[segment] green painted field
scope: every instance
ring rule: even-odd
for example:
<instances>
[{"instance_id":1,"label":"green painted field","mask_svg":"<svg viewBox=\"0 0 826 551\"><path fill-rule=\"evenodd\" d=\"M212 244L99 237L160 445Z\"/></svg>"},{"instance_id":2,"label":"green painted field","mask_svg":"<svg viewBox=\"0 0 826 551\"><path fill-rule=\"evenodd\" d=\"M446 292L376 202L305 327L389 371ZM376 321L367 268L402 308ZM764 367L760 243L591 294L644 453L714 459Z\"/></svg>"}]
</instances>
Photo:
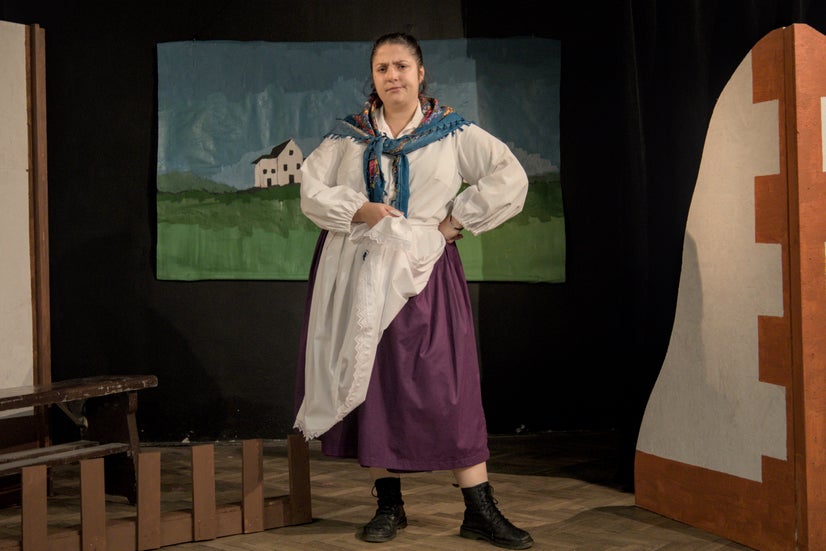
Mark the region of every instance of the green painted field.
<instances>
[{"instance_id":1,"label":"green painted field","mask_svg":"<svg viewBox=\"0 0 826 551\"><path fill-rule=\"evenodd\" d=\"M174 192L158 191L157 200L158 237L157 248L157 278L163 280L245 279L258 280L306 280L319 229L300 212L298 186L286 186L281 188L253 189L234 192L193 190ZM468 281L561 282L565 280L565 235L561 188L558 173L552 173L540 179L532 179L526 203L522 213L499 228L476 237L468 234L458 242ZM175 189L175 183L167 176L160 189Z\"/></svg>"}]
</instances>

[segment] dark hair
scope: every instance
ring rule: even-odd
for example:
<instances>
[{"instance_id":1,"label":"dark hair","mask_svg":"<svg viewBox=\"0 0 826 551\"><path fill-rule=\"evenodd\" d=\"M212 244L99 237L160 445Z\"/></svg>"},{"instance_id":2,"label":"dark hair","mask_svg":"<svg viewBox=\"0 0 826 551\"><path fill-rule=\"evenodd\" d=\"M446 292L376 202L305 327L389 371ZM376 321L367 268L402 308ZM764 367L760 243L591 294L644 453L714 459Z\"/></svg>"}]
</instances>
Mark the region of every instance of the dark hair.
<instances>
[{"instance_id":1,"label":"dark hair","mask_svg":"<svg viewBox=\"0 0 826 551\"><path fill-rule=\"evenodd\" d=\"M370 71L372 75L372 64L377 49L386 44L396 44L406 46L413 55L419 67L424 66L422 52L417 39L408 33L400 32L393 32L382 35L374 41L370 56ZM423 94L427 88L426 76L421 83L419 92ZM376 93L371 77L370 81L371 85L372 93Z\"/></svg>"}]
</instances>

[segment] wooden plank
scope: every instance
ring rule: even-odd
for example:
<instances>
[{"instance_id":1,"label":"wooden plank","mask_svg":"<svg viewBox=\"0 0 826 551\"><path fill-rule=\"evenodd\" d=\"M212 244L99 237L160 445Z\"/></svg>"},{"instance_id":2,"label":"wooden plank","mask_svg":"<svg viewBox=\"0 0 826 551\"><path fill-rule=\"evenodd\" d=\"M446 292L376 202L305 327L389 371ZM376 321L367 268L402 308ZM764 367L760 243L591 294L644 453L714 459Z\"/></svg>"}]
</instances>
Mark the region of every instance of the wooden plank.
<instances>
[{"instance_id":1,"label":"wooden plank","mask_svg":"<svg viewBox=\"0 0 826 551\"><path fill-rule=\"evenodd\" d=\"M636 455L636 468L647 475L636 480L635 502L637 506L715 534L719 534L755 549L767 550L795 549L790 544L794 530L794 478L793 467L789 462L763 457L762 482L750 480L724 473L655 456L637 450Z\"/></svg>"},{"instance_id":2,"label":"wooden plank","mask_svg":"<svg viewBox=\"0 0 826 551\"><path fill-rule=\"evenodd\" d=\"M106 551L106 520L105 499L104 466L102 458L84 460L80 461L81 473L81 543L84 551Z\"/></svg>"},{"instance_id":3,"label":"wooden plank","mask_svg":"<svg viewBox=\"0 0 826 551\"><path fill-rule=\"evenodd\" d=\"M155 375L102 375L42 384L38 384L0 390L0 410L34 407L36 416L44 421L38 424L36 446L25 447L47 447L49 439L46 429L44 412L49 405L84 400L86 413L91 422L87 430L86 438L103 443L128 443L128 450L109 448L83 454L61 455L51 455L47 464L56 465L85 458L107 456L105 473L106 492L115 495L124 495L132 504L136 501L135 465L139 443L136 417L137 399L136 390L158 386ZM22 467L41 462L37 461L14 462L11 458L5 458L6 465L0 467L0 477L17 473ZM11 502L14 493L5 492L11 496L7 500L0 494L0 500ZM118 455L123 451L129 451L124 455Z\"/></svg>"},{"instance_id":4,"label":"wooden plank","mask_svg":"<svg viewBox=\"0 0 826 551\"><path fill-rule=\"evenodd\" d=\"M82 400L90 398L156 387L158 383L155 375L102 375L90 377L65 380L57 382L38 385L29 385L4 389L0 389L0 410L15 409L23 407L53 404L63 402Z\"/></svg>"},{"instance_id":5,"label":"wooden plank","mask_svg":"<svg viewBox=\"0 0 826 551\"><path fill-rule=\"evenodd\" d=\"M107 515L104 490L105 470L102 458L81 461L81 525L79 530L57 530L48 535L45 545L35 544L35 549L70 551L82 549L106 549L110 551L125 551L155 549L176 544L217 538L290 525L296 508L289 495L263 499L263 444L260 439L244 441L242 449L242 479L244 499L239 503L216 505L215 466L214 445L208 444L191 447L193 509L164 513L160 511L162 501L160 452L142 452L138 458L138 490L137 517L106 520ZM309 448L300 437L287 463L288 474L298 483L309 473ZM305 468L296 468L295 464L301 465L304 453ZM45 509L41 516L45 525L46 514ZM35 468L43 469L46 481L45 466L41 465ZM36 532L45 536L45 528ZM308 475L304 481L309 484Z\"/></svg>"},{"instance_id":6,"label":"wooden plank","mask_svg":"<svg viewBox=\"0 0 826 551\"><path fill-rule=\"evenodd\" d=\"M161 481L160 452L143 452L138 455L137 522L137 537L136 546L139 551L154 549L161 547Z\"/></svg>"},{"instance_id":7,"label":"wooden plank","mask_svg":"<svg viewBox=\"0 0 826 551\"><path fill-rule=\"evenodd\" d=\"M216 538L226 537L227 536L244 534L242 516L243 516L242 505L238 503L231 504L222 505L217 509L216 516Z\"/></svg>"},{"instance_id":8,"label":"wooden plank","mask_svg":"<svg viewBox=\"0 0 826 551\"><path fill-rule=\"evenodd\" d=\"M38 384L50 383L51 379L51 351L49 269L49 249L47 153L47 119L45 39L45 30L37 24L27 26L29 65L30 126L30 188L31 206L30 210L31 228L33 293L32 300L35 314L33 322L34 336L34 362L33 383Z\"/></svg>"},{"instance_id":9,"label":"wooden plank","mask_svg":"<svg viewBox=\"0 0 826 551\"><path fill-rule=\"evenodd\" d=\"M47 510L47 469L45 465L40 465L24 468L22 475L22 551L38 551L46 548L48 537Z\"/></svg>"},{"instance_id":10,"label":"wooden plank","mask_svg":"<svg viewBox=\"0 0 826 551\"><path fill-rule=\"evenodd\" d=\"M243 533L257 532L263 530L263 444L261 439L244 440L242 451L242 484L243 506Z\"/></svg>"},{"instance_id":11,"label":"wooden plank","mask_svg":"<svg viewBox=\"0 0 826 551\"><path fill-rule=\"evenodd\" d=\"M191 447L192 459L192 486L193 508L193 541L200 541L216 538L216 510L215 487L214 446L210 444L204 444Z\"/></svg>"},{"instance_id":12,"label":"wooden plank","mask_svg":"<svg viewBox=\"0 0 826 551\"><path fill-rule=\"evenodd\" d=\"M823 327L826 322L826 273L824 269L824 244L826 240L826 223L822 214L826 206L826 178L823 155L823 98L826 94L826 79L821 68L826 50L826 36L806 25L796 24L785 28L787 67L793 67L788 77L790 92L786 110L789 141L789 196L790 227L798 233L792 240L794 245L791 274L792 302L793 368L795 384L791 393L794 405L794 434L796 463L795 480L797 488L794 498L796 509L795 544L798 549L820 550L826 548L826 448L823 437L826 431L826 341L823 337Z\"/></svg>"},{"instance_id":13,"label":"wooden plank","mask_svg":"<svg viewBox=\"0 0 826 551\"><path fill-rule=\"evenodd\" d=\"M95 446L98 442L87 440L80 440L72 442L59 444L48 447L38 448L31 448L8 452L0 454L0 464L8 463L29 458L32 458L53 453L57 453Z\"/></svg>"},{"instance_id":14,"label":"wooden plank","mask_svg":"<svg viewBox=\"0 0 826 551\"><path fill-rule=\"evenodd\" d=\"M38 24L25 25L25 41L26 111L28 118L28 223L31 305L32 351L32 381L36 383L49 382L51 359L50 342L49 288L48 212L47 195L48 184L46 176L46 129L45 32ZM27 414L4 419L0 431L0 447L7 448L18 446L31 447L46 445L48 441L48 421L43 408L35 408L31 415ZM20 488L19 478L0 480L0 506L8 506L19 502Z\"/></svg>"},{"instance_id":15,"label":"wooden plank","mask_svg":"<svg viewBox=\"0 0 826 551\"><path fill-rule=\"evenodd\" d=\"M278 528L290 525L289 518L291 505L289 496L281 496L265 500L264 507L265 529L269 529Z\"/></svg>"},{"instance_id":16,"label":"wooden plank","mask_svg":"<svg viewBox=\"0 0 826 551\"><path fill-rule=\"evenodd\" d=\"M24 468L29 466L41 464L53 466L71 463L84 459L91 459L119 453L123 453L129 450L129 445L121 443L109 443L88 447L38 455L6 463L0 463L0 477L19 472Z\"/></svg>"},{"instance_id":17,"label":"wooden plank","mask_svg":"<svg viewBox=\"0 0 826 551\"><path fill-rule=\"evenodd\" d=\"M81 541L80 532L77 528L73 530L59 529L49 534L48 551L70 551L81 550Z\"/></svg>"},{"instance_id":18,"label":"wooden plank","mask_svg":"<svg viewBox=\"0 0 826 551\"><path fill-rule=\"evenodd\" d=\"M136 551L136 522L134 517L129 518L118 518L106 521L106 539L107 551Z\"/></svg>"},{"instance_id":19,"label":"wooden plank","mask_svg":"<svg viewBox=\"0 0 826 551\"><path fill-rule=\"evenodd\" d=\"M293 524L312 522L311 492L309 462L309 447L302 435L292 434L287 438L288 454L289 486L290 504L289 517L286 523Z\"/></svg>"},{"instance_id":20,"label":"wooden plank","mask_svg":"<svg viewBox=\"0 0 826 551\"><path fill-rule=\"evenodd\" d=\"M0 551L21 551L21 541L16 539L14 540L4 539L0 539Z\"/></svg>"},{"instance_id":21,"label":"wooden plank","mask_svg":"<svg viewBox=\"0 0 826 551\"><path fill-rule=\"evenodd\" d=\"M178 510L180 511L163 512L161 516L161 543L163 547L193 541L193 518L192 511L186 510Z\"/></svg>"}]
</instances>

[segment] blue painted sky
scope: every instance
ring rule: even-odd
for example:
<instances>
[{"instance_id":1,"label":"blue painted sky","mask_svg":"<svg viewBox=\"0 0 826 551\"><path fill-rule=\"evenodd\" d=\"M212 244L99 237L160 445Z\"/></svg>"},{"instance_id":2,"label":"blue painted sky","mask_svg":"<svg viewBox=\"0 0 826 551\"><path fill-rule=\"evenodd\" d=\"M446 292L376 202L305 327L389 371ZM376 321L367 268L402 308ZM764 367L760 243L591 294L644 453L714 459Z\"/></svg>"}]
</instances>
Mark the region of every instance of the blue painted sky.
<instances>
[{"instance_id":1,"label":"blue painted sky","mask_svg":"<svg viewBox=\"0 0 826 551\"><path fill-rule=\"evenodd\" d=\"M292 137L307 157L331 127L335 119L359 110L370 88L369 56L372 42L289 42L188 41L158 44L158 173L188 171L241 189L253 187L253 160ZM560 41L536 38L421 40L429 93L509 144L531 175L559 169L559 119Z\"/></svg>"}]
</instances>

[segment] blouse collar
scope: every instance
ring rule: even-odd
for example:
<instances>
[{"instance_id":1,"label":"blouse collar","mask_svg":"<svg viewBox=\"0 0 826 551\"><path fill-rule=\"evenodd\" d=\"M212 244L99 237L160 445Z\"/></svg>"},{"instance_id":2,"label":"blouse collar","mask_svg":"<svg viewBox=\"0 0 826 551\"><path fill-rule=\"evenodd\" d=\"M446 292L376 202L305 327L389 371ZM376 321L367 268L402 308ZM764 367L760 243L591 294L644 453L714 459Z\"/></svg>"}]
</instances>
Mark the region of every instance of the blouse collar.
<instances>
[{"instance_id":1,"label":"blouse collar","mask_svg":"<svg viewBox=\"0 0 826 551\"><path fill-rule=\"evenodd\" d=\"M380 133L392 138L392 139L396 139L404 135L412 132L420 124L424 117L421 106L415 111L411 120L402 130L397 136L393 136L392 132L385 120L384 115L384 107L380 106L376 114L376 124Z\"/></svg>"}]
</instances>

